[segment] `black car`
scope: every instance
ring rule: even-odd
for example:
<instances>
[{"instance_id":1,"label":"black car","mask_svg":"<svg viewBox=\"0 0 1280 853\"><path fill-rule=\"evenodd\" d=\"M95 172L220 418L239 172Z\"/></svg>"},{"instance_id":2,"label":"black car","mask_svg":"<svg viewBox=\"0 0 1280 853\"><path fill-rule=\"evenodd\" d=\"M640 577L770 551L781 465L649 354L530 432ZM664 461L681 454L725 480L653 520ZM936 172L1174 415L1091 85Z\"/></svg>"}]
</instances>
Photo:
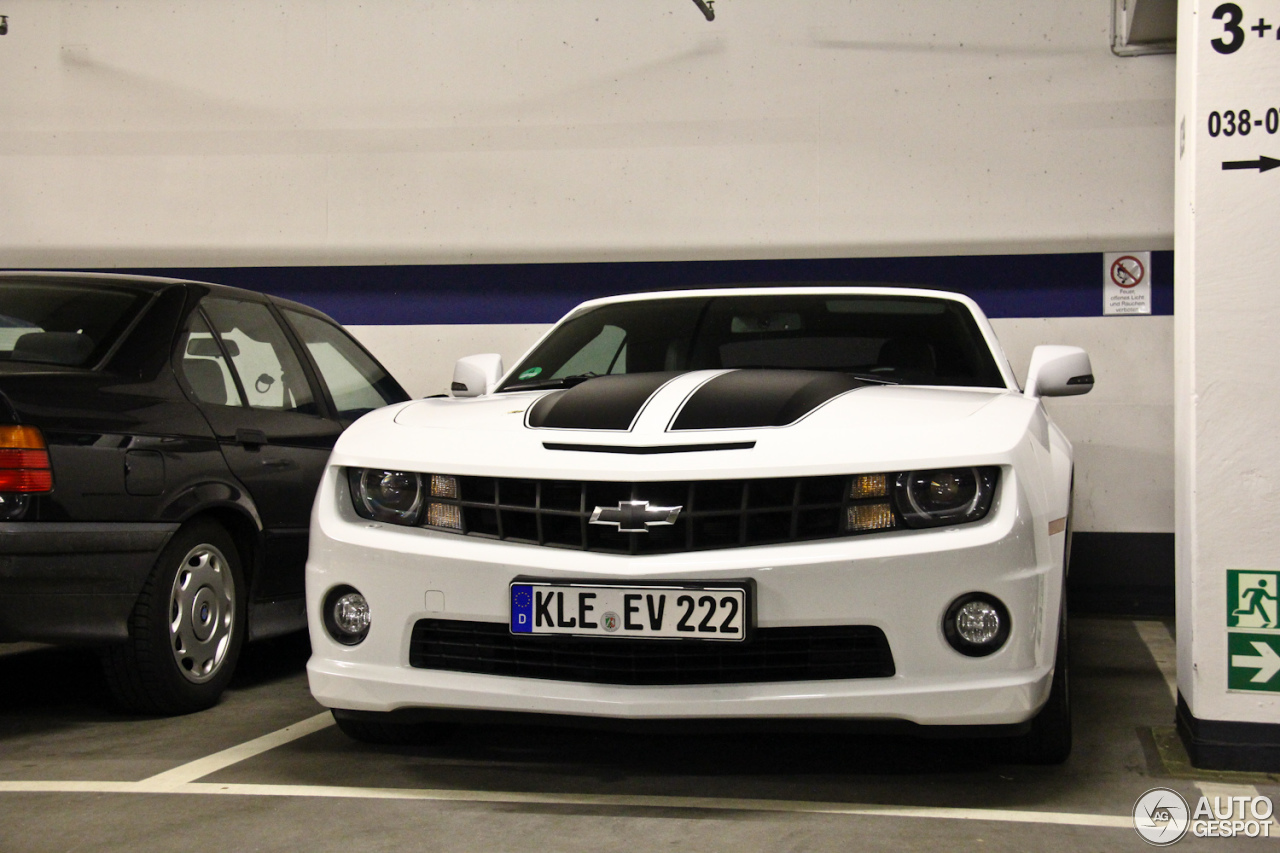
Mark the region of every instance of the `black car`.
<instances>
[{"instance_id":1,"label":"black car","mask_svg":"<svg viewBox=\"0 0 1280 853\"><path fill-rule=\"evenodd\" d=\"M311 506L330 451L341 431L365 412L409 397L381 365L330 317L300 304L240 289L189 281L120 275L0 272L0 640L98 645L111 691L126 708L147 713L184 713L213 705L230 679L243 642L292 632L305 626L304 573Z\"/></svg>"}]
</instances>

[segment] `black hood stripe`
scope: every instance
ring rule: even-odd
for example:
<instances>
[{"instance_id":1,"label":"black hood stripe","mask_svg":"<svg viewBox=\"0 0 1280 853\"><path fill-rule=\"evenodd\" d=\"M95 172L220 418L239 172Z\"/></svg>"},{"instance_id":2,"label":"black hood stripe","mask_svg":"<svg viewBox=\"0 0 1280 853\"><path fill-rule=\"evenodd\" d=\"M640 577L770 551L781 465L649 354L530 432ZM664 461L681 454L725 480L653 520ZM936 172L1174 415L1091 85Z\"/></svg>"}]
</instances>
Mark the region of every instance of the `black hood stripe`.
<instances>
[{"instance_id":1,"label":"black hood stripe","mask_svg":"<svg viewBox=\"0 0 1280 853\"><path fill-rule=\"evenodd\" d=\"M629 431L649 400L667 383L680 374L672 372L626 374L595 377L569 389L553 392L540 398L528 409L526 424L534 428L559 429Z\"/></svg>"},{"instance_id":2,"label":"black hood stripe","mask_svg":"<svg viewBox=\"0 0 1280 853\"><path fill-rule=\"evenodd\" d=\"M742 369L716 376L695 389L677 413L670 427L671 431L776 427L793 424L835 397L870 384L847 374L815 371Z\"/></svg>"}]
</instances>

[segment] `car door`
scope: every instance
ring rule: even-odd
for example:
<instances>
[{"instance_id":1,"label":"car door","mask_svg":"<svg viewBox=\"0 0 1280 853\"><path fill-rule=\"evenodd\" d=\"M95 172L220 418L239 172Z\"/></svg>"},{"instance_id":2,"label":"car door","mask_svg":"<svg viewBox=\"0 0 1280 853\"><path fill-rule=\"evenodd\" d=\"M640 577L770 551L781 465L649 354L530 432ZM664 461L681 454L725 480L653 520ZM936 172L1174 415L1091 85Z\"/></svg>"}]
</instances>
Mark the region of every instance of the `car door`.
<instances>
[{"instance_id":1,"label":"car door","mask_svg":"<svg viewBox=\"0 0 1280 853\"><path fill-rule=\"evenodd\" d=\"M325 317L282 306L282 313L304 347L327 395L327 401L344 428L362 415L376 408L410 399L408 395L389 373L343 329Z\"/></svg>"},{"instance_id":2,"label":"car door","mask_svg":"<svg viewBox=\"0 0 1280 853\"><path fill-rule=\"evenodd\" d=\"M277 317L266 302L207 294L190 318L180 344L179 368L216 435L231 472L245 485L256 505L264 528L264 545L254 586L254 598L262 601L302 594L310 510L325 464L343 425L332 416Z\"/></svg>"}]
</instances>

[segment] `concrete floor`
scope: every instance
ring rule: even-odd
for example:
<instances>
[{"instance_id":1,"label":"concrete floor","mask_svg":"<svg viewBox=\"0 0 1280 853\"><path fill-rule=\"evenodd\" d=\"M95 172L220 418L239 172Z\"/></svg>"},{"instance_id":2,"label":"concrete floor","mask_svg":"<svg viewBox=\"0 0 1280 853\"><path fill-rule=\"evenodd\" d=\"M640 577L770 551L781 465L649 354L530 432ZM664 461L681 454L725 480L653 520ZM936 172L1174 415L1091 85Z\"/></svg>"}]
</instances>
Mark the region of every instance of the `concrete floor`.
<instances>
[{"instance_id":1,"label":"concrete floor","mask_svg":"<svg viewBox=\"0 0 1280 853\"><path fill-rule=\"evenodd\" d=\"M360 745L342 735L308 694L304 668L308 650L303 636L249 646L233 687L215 709L181 718L135 718L113 713L92 653L30 646L0 647L0 853L59 851L588 851L615 850L816 851L949 849L991 851L1149 849L1132 828L1131 810L1138 797L1154 786L1172 787L1193 803L1202 793L1247 794L1255 790L1280 803L1280 776L1194 772L1169 734L1174 716L1169 677L1171 642L1165 624L1079 617L1071 621L1076 748L1068 764L1050 769L993 764L981 744L822 735L649 736L525 728L469 727L441 745L397 748ZM1184 850L1275 849L1276 840L1188 837L1175 846Z\"/></svg>"}]
</instances>

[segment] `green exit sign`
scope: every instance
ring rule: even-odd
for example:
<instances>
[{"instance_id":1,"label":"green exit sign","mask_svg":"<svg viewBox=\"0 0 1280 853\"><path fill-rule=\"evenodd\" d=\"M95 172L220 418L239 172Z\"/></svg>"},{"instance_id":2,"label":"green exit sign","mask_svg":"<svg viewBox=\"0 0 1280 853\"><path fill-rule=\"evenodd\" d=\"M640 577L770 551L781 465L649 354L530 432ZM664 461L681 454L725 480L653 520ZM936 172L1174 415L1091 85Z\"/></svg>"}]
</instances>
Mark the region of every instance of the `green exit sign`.
<instances>
[{"instance_id":1,"label":"green exit sign","mask_svg":"<svg viewBox=\"0 0 1280 853\"><path fill-rule=\"evenodd\" d=\"M1228 673L1228 689L1280 692L1280 635L1233 632L1228 635L1229 668Z\"/></svg>"},{"instance_id":2,"label":"green exit sign","mask_svg":"<svg viewBox=\"0 0 1280 853\"><path fill-rule=\"evenodd\" d=\"M1232 569L1227 571L1226 611L1228 638L1228 689L1235 691L1255 691L1280 692L1280 576L1280 572Z\"/></svg>"}]
</instances>

